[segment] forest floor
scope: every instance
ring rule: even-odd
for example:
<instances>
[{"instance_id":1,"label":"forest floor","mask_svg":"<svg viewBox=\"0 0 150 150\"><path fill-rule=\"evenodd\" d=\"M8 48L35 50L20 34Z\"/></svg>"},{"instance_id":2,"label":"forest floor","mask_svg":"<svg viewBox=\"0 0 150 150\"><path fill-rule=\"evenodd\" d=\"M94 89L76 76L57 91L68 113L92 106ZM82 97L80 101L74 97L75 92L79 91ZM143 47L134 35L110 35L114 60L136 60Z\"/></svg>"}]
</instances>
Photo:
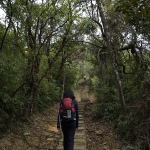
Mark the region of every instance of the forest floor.
<instances>
[{"instance_id":1,"label":"forest floor","mask_svg":"<svg viewBox=\"0 0 150 150\"><path fill-rule=\"evenodd\" d=\"M56 125L56 124L59 105L58 103L39 114L35 114L30 118L28 123L22 127L19 127L13 128L13 133L12 130L11 130L4 135L0 140L0 150L55 150L61 137L61 132L57 130ZM91 87L90 86L88 93L88 94L90 101L86 106L84 110L84 120L86 129L87 149L88 150L124 150L124 146L127 144L122 140L121 141L118 135L114 132L112 123L100 120L92 120L91 115L92 108L95 102L94 92L93 91ZM77 101L81 101L82 95L81 97L81 92L82 92L85 86L83 86L83 82L82 79L77 89L74 91L76 98Z\"/></svg>"}]
</instances>

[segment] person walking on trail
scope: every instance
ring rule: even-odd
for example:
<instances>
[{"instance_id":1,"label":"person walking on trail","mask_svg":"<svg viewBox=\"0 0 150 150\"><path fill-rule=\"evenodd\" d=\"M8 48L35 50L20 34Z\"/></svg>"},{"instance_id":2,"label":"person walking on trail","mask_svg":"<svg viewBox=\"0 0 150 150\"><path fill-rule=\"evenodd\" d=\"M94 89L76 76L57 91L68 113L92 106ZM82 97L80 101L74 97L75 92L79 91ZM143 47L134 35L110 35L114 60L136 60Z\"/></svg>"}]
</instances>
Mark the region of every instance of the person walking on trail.
<instances>
[{"instance_id":1,"label":"person walking on trail","mask_svg":"<svg viewBox=\"0 0 150 150\"><path fill-rule=\"evenodd\" d=\"M73 150L74 148L74 142L75 130L78 129L79 117L78 108L78 104L76 100L75 99L74 93L70 90L66 90L63 95L63 99L61 101L58 115L57 124L57 129L60 130L60 126L61 127L63 134L63 144L64 150Z\"/></svg>"},{"instance_id":2,"label":"person walking on trail","mask_svg":"<svg viewBox=\"0 0 150 150\"><path fill-rule=\"evenodd\" d=\"M82 77L84 78L84 81L86 81L86 76Z\"/></svg>"}]
</instances>

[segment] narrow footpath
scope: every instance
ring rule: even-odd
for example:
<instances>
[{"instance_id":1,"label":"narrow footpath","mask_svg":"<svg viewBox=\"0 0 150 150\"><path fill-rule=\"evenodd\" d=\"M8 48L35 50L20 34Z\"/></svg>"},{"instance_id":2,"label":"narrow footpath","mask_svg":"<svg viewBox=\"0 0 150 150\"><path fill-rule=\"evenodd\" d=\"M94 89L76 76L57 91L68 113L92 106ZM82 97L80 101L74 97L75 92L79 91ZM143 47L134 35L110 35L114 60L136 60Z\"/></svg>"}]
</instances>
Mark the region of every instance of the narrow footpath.
<instances>
[{"instance_id":1,"label":"narrow footpath","mask_svg":"<svg viewBox=\"0 0 150 150\"><path fill-rule=\"evenodd\" d=\"M86 139L87 139L86 136L86 130L84 120L83 118L84 114L84 109L86 104L90 103L89 94L89 87L90 87L89 85L90 83L88 78L85 82L83 79L81 79L78 86L77 87L76 91L74 92L77 102L78 100L79 114L79 127L76 131L75 133L74 146L74 150L87 150L86 144L87 146ZM63 137L62 137L59 142L59 144L56 150L63 150Z\"/></svg>"},{"instance_id":2,"label":"narrow footpath","mask_svg":"<svg viewBox=\"0 0 150 150\"><path fill-rule=\"evenodd\" d=\"M111 122L107 122L99 119L95 120L92 120L92 109L95 104L94 102L95 100L94 92L90 81L88 78L85 82L82 78L82 80L80 80L79 84L75 92L75 96L77 101L78 101L80 118L79 124L79 128L80 129L76 130L75 139L74 150L125 150L126 142L122 140L120 140L120 137L115 133L113 129L113 125ZM63 139L62 137L57 148L57 150L63 150Z\"/></svg>"}]
</instances>

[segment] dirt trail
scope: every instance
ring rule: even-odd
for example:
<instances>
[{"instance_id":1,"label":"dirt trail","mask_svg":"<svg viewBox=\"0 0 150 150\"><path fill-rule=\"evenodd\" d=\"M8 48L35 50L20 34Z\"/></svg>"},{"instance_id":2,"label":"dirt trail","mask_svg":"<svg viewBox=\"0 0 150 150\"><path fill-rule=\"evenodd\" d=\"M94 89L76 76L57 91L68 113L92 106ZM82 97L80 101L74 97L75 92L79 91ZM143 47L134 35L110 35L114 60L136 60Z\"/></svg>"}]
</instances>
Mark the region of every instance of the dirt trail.
<instances>
[{"instance_id":1,"label":"dirt trail","mask_svg":"<svg viewBox=\"0 0 150 150\"><path fill-rule=\"evenodd\" d=\"M41 114L37 114L33 115L28 124L27 123L24 127L16 128L14 132L10 132L4 135L4 136L0 141L0 150L56 150L57 147L62 136L58 131L56 127L57 116L59 104L55 104L54 106L46 110ZM84 115L83 117L85 125L86 131L86 143L87 150L123 150L123 148L124 142L120 141L116 134L113 131L113 129L111 123L96 121L91 120L91 110L93 106L95 99L93 90L91 86L90 85L90 80L85 81L81 79L77 88L74 92L75 94L76 99L78 102L85 101L89 101L84 110Z\"/></svg>"},{"instance_id":2,"label":"dirt trail","mask_svg":"<svg viewBox=\"0 0 150 150\"><path fill-rule=\"evenodd\" d=\"M89 78L88 77L86 81L85 81L82 79L80 80L78 85L75 91L74 92L76 99L78 102L81 102L81 100L84 101L94 102L95 100L94 91L91 85L91 82Z\"/></svg>"},{"instance_id":3,"label":"dirt trail","mask_svg":"<svg viewBox=\"0 0 150 150\"><path fill-rule=\"evenodd\" d=\"M87 103L84 109L84 120L86 131L86 136L87 150L123 150L126 144L125 142L120 140L120 139L117 135L113 130L113 126L111 122L108 122L100 120L92 120L91 114L92 112L92 108L93 108L95 103L94 103L96 99L95 100L94 91L92 87L89 79L85 82L84 80L80 80L79 84L77 88L78 95L80 90L80 101L89 101L89 103Z\"/></svg>"},{"instance_id":4,"label":"dirt trail","mask_svg":"<svg viewBox=\"0 0 150 150\"><path fill-rule=\"evenodd\" d=\"M108 122L100 120L92 120L91 117L91 110L93 106L93 104L87 104L84 111L85 111L84 117L84 121L86 126L86 130L87 146L87 150L124 150L125 144L126 146L126 142L120 140L119 136L114 132L113 128L113 124L110 122Z\"/></svg>"}]
</instances>

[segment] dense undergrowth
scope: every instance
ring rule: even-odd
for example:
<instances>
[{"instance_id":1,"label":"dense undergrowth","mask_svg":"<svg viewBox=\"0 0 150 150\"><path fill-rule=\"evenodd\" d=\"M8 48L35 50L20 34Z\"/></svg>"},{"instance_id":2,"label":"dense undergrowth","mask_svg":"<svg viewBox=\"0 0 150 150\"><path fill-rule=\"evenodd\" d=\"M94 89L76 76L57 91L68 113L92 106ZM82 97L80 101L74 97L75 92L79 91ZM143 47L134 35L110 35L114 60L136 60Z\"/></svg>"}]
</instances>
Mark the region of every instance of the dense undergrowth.
<instances>
[{"instance_id":1,"label":"dense undergrowth","mask_svg":"<svg viewBox=\"0 0 150 150\"><path fill-rule=\"evenodd\" d=\"M0 94L0 131L1 131L0 135L2 136L6 131L13 130L14 127L17 126L23 125L27 122L29 117L33 114L39 112L41 112L48 107L53 105L57 102L60 101L62 92L63 81L64 71L56 80L55 76L49 75L41 81L41 82L37 90L35 99L34 100L34 106L32 111L30 115L28 111L28 106L30 98L28 92L27 92L30 87L26 86L26 85L22 87L16 92L14 97L12 93L16 90L19 85L19 82L16 86L14 81L13 80L14 84L6 81L1 78L0 81L4 85L1 87ZM65 78L66 76L67 80L65 83L65 88L67 89L71 88L71 89L75 88L75 87L77 80L77 76L75 75L76 69L69 67L68 66L68 70L66 67L66 71ZM4 76L6 77L4 78L10 78L11 75L12 77L12 74L8 74ZM16 72L13 77L17 76L19 72ZM23 83L23 78L21 81L19 79L20 85L22 81ZM12 88L13 84L15 86Z\"/></svg>"},{"instance_id":2,"label":"dense undergrowth","mask_svg":"<svg viewBox=\"0 0 150 150\"><path fill-rule=\"evenodd\" d=\"M124 96L126 104L126 114L123 113L121 105L118 98L118 93L116 87L116 83L114 77L108 78L103 82L102 82L96 77L92 78L92 82L95 88L95 91L97 99L96 104L92 111L92 114L93 118L97 118L109 120L113 122L115 131L119 134L121 138L125 139L126 141L130 142L130 144L127 148L128 150L132 149L137 150L146 150L150 148L149 142L150 140L150 130L149 132L150 124L150 119L149 121L150 113L150 104L149 95L147 87L149 84L145 81L142 82L141 73L140 73L135 77L134 77L132 81L128 81L129 75L122 75L122 77L124 77L122 84L123 86Z\"/></svg>"}]
</instances>

